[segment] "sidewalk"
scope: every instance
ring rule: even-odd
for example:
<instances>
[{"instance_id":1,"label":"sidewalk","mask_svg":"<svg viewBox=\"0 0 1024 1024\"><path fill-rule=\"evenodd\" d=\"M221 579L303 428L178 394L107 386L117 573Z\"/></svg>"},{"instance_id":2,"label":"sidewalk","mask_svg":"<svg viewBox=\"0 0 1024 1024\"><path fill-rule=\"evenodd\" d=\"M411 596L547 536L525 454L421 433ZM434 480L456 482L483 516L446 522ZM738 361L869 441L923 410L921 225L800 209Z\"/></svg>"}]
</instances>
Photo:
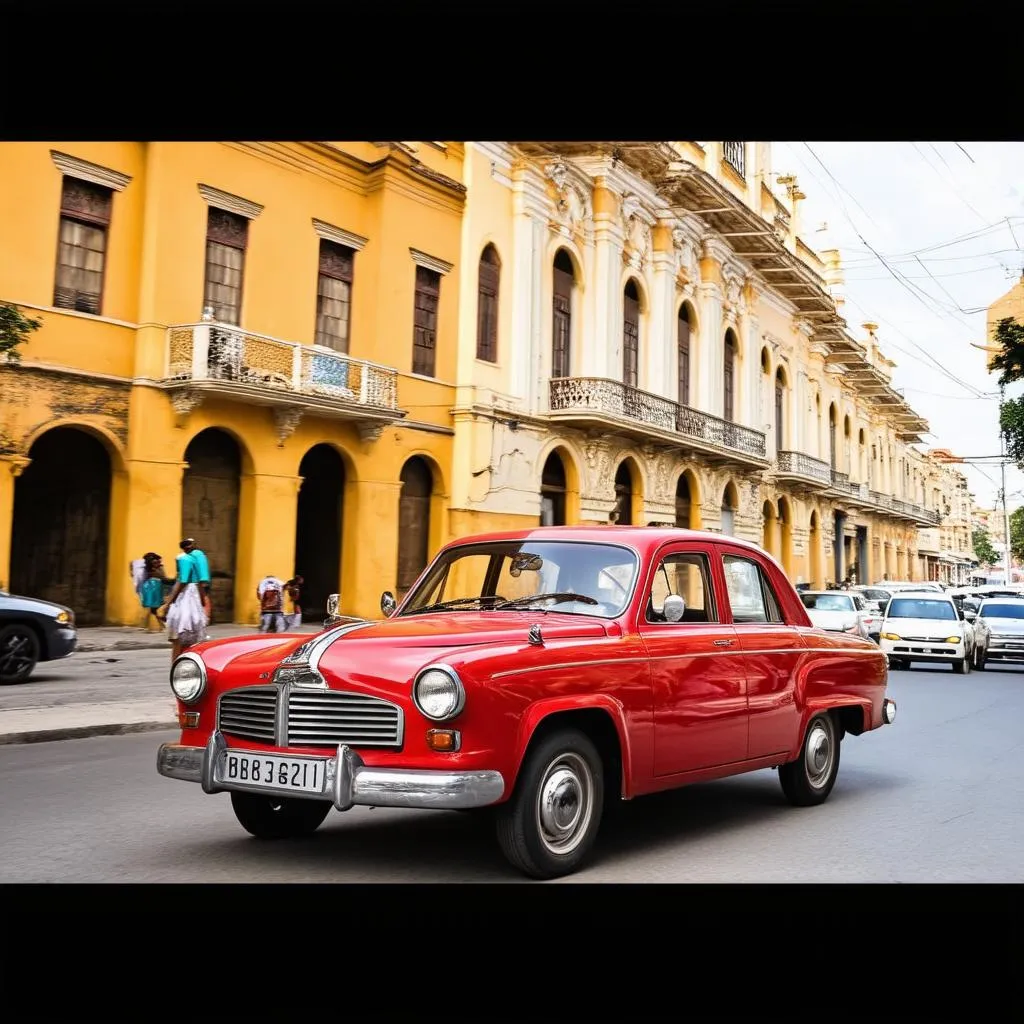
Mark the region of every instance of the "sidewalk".
<instances>
[{"instance_id":1,"label":"sidewalk","mask_svg":"<svg viewBox=\"0 0 1024 1024\"><path fill-rule=\"evenodd\" d=\"M76 651L89 653L105 651L144 650L152 649L169 650L169 643L166 631L149 632L139 627L119 626L79 627ZM258 626L238 623L215 623L208 628L208 634L213 640L258 633ZM320 632L323 627L317 623L307 623L298 627L294 632L308 634Z\"/></svg>"},{"instance_id":2,"label":"sidewalk","mask_svg":"<svg viewBox=\"0 0 1024 1024\"><path fill-rule=\"evenodd\" d=\"M32 706L0 709L0 745L19 744L139 732L178 729L177 706L169 692L166 697L120 701L110 701ZM87 653L135 650L170 650L166 632L149 633L139 627L79 627L76 652ZM211 638L216 639L255 634L258 627L237 623L216 623L207 630ZM314 634L323 629L318 623L309 623L296 628L295 633ZM72 667L75 655L64 664Z\"/></svg>"}]
</instances>

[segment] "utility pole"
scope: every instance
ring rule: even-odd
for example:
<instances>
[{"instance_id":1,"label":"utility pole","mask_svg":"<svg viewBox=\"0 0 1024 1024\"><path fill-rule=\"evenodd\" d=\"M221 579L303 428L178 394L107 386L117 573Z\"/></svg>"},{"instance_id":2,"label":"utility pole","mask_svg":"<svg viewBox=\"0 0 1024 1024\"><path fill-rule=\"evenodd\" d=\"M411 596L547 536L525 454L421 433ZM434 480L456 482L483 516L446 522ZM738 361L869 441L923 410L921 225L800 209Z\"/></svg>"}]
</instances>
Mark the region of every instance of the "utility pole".
<instances>
[{"instance_id":1,"label":"utility pole","mask_svg":"<svg viewBox=\"0 0 1024 1024\"><path fill-rule=\"evenodd\" d=\"M1006 442L1005 433L1001 426L1000 433L1000 447L1001 491L1004 525L1004 585L1008 586L1012 583L1011 566L1010 524L1007 501L1006 482ZM1000 386L1000 413L1004 400L1005 388Z\"/></svg>"}]
</instances>

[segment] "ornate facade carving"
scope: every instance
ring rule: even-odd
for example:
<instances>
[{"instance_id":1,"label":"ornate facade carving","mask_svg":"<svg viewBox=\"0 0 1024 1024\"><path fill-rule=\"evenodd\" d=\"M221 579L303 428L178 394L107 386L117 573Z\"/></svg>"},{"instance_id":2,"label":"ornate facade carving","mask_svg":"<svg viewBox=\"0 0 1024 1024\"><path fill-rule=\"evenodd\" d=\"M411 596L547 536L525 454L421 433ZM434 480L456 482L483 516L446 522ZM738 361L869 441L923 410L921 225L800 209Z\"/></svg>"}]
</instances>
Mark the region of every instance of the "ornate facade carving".
<instances>
[{"instance_id":1,"label":"ornate facade carving","mask_svg":"<svg viewBox=\"0 0 1024 1024\"><path fill-rule=\"evenodd\" d=\"M384 424L377 422L372 421L368 422L361 422L357 425L357 429L361 442L365 444L370 444L375 442L381 437L384 428Z\"/></svg>"},{"instance_id":2,"label":"ornate facade carving","mask_svg":"<svg viewBox=\"0 0 1024 1024\"><path fill-rule=\"evenodd\" d=\"M562 161L555 161L544 168L545 175L552 185L555 193L555 208L550 225L553 230L567 237L585 237L592 228L592 200L590 194L573 175L568 165Z\"/></svg>"},{"instance_id":3,"label":"ornate facade carving","mask_svg":"<svg viewBox=\"0 0 1024 1024\"><path fill-rule=\"evenodd\" d=\"M300 409L292 407L281 407L273 409L273 416L275 432L278 439L278 447L283 447L286 440L293 434L301 420L302 413Z\"/></svg>"},{"instance_id":4,"label":"ornate facade carving","mask_svg":"<svg viewBox=\"0 0 1024 1024\"><path fill-rule=\"evenodd\" d=\"M622 257L625 264L639 270L644 266L650 257L652 249L652 238L651 229L656 219L643 206L639 198L633 194L627 194L621 201L620 214L624 240Z\"/></svg>"},{"instance_id":5,"label":"ornate facade carving","mask_svg":"<svg viewBox=\"0 0 1024 1024\"><path fill-rule=\"evenodd\" d=\"M700 283L700 256L699 247L689 235L681 228L676 227L672 232L672 237L677 259L677 281L685 296L692 298L697 287Z\"/></svg>"},{"instance_id":6,"label":"ornate facade carving","mask_svg":"<svg viewBox=\"0 0 1024 1024\"><path fill-rule=\"evenodd\" d=\"M202 395L189 389L176 389L171 395L171 402L178 428L183 427L192 411L202 404Z\"/></svg>"}]
</instances>

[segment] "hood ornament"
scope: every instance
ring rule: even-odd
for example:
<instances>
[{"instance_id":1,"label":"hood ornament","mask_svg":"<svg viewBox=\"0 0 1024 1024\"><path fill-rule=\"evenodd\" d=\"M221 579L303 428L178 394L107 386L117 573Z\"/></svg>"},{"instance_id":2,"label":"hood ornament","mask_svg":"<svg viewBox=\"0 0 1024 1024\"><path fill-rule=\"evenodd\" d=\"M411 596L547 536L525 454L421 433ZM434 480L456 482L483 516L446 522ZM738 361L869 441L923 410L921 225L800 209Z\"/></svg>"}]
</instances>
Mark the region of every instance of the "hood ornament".
<instances>
[{"instance_id":1,"label":"hood ornament","mask_svg":"<svg viewBox=\"0 0 1024 1024\"><path fill-rule=\"evenodd\" d=\"M534 624L529 628L528 637L528 642L532 645L543 645L543 637L540 625L538 624Z\"/></svg>"}]
</instances>

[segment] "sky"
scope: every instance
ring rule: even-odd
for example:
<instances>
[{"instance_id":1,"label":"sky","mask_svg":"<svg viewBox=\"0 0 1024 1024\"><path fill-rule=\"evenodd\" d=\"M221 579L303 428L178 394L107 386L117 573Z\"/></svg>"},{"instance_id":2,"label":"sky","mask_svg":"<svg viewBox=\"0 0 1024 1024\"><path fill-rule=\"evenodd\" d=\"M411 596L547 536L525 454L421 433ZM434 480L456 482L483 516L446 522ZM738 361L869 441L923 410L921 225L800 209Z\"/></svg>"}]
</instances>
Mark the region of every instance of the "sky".
<instances>
[{"instance_id":1,"label":"sky","mask_svg":"<svg viewBox=\"0 0 1024 1024\"><path fill-rule=\"evenodd\" d=\"M1000 453L997 376L987 372L984 353L970 345L986 343L986 308L1010 289L1024 270L1024 142L772 142L773 175L795 174L805 198L800 205L801 235L816 251L839 248L845 273L843 314L855 339L864 340L863 322L874 322L883 354L895 361L892 384L929 423L931 434L922 435L923 447L943 447L968 458ZM962 465L978 507L993 508L1001 485L999 465ZM1005 476L1009 510L1024 504L1024 473L1010 465ZM1020 385L1006 389L1009 397L1018 397Z\"/></svg>"}]
</instances>

